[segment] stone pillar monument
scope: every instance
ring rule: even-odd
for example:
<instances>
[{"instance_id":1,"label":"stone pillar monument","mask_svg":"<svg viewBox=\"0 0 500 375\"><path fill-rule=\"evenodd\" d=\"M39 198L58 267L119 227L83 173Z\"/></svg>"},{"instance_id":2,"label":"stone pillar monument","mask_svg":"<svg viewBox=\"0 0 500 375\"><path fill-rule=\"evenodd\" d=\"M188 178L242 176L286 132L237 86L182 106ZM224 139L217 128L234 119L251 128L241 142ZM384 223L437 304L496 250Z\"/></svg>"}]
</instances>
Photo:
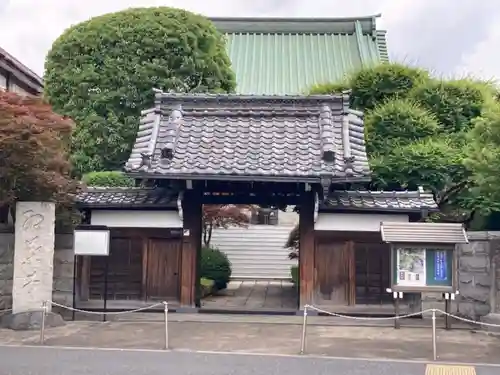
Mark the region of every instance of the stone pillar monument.
<instances>
[{"instance_id":1,"label":"stone pillar monument","mask_svg":"<svg viewBox=\"0 0 500 375\"><path fill-rule=\"evenodd\" d=\"M10 328L19 330L36 329L40 327L42 316L41 310L43 302L52 301L53 281L53 265L55 241L55 204L44 202L18 202L16 207L15 230L15 243L12 300L13 308L12 314L5 317L2 324ZM58 326L64 324L62 317L51 312L50 302L47 306L46 326Z\"/></svg>"}]
</instances>

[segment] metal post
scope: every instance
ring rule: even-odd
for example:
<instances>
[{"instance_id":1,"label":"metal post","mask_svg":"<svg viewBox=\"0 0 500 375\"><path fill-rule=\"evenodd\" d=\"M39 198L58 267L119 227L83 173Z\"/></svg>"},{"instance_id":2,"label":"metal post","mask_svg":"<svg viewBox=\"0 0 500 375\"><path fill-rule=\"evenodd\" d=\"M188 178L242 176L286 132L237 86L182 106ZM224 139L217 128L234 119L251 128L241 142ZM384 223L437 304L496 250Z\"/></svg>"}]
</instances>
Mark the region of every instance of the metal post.
<instances>
[{"instance_id":1,"label":"metal post","mask_svg":"<svg viewBox=\"0 0 500 375\"><path fill-rule=\"evenodd\" d=\"M44 345L45 328L45 324L47 312L47 303L45 300L42 304L42 315L41 319L40 336L40 344L43 345Z\"/></svg>"},{"instance_id":2,"label":"metal post","mask_svg":"<svg viewBox=\"0 0 500 375\"><path fill-rule=\"evenodd\" d=\"M164 301L163 303L164 305L164 316L165 334L165 350L169 350L169 342L168 323L168 303Z\"/></svg>"},{"instance_id":3,"label":"metal post","mask_svg":"<svg viewBox=\"0 0 500 375\"><path fill-rule=\"evenodd\" d=\"M72 299L72 321L75 321L76 310L76 292L77 288L76 284L77 280L77 272L78 268L77 264L78 260L78 256L74 254L74 260L73 258L74 263L73 268L73 280Z\"/></svg>"},{"instance_id":4,"label":"metal post","mask_svg":"<svg viewBox=\"0 0 500 375\"><path fill-rule=\"evenodd\" d=\"M308 305L305 305L304 307L303 320L302 332L301 343L300 354L304 354L305 353L306 341L306 336L307 330L306 332L307 326L307 311Z\"/></svg>"},{"instance_id":5,"label":"metal post","mask_svg":"<svg viewBox=\"0 0 500 375\"><path fill-rule=\"evenodd\" d=\"M451 318L449 315L451 312L451 300L448 298L451 298L451 295L448 295L445 300L445 313L446 311L445 318L445 328L446 330L450 330L451 328Z\"/></svg>"},{"instance_id":6,"label":"metal post","mask_svg":"<svg viewBox=\"0 0 500 375\"><path fill-rule=\"evenodd\" d=\"M432 309L432 334L433 354L433 360L436 361L437 359L437 347L436 328L436 309Z\"/></svg>"},{"instance_id":7,"label":"metal post","mask_svg":"<svg viewBox=\"0 0 500 375\"><path fill-rule=\"evenodd\" d=\"M394 327L396 329L400 329L400 297L399 293L401 292L394 292L393 297L394 295L394 306L395 310Z\"/></svg>"},{"instance_id":8,"label":"metal post","mask_svg":"<svg viewBox=\"0 0 500 375\"><path fill-rule=\"evenodd\" d=\"M106 256L105 263L104 283L104 295L103 308L104 312L103 317L103 322L106 322L107 318L107 306L108 286L108 282L109 262L109 256Z\"/></svg>"}]
</instances>

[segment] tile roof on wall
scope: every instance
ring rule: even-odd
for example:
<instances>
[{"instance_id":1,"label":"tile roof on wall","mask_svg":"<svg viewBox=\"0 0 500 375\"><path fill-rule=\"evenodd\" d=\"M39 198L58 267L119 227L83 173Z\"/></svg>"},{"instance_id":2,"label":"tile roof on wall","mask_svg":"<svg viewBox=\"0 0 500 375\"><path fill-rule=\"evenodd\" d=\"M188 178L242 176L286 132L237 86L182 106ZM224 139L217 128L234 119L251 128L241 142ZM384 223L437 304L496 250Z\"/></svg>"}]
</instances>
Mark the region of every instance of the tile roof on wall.
<instances>
[{"instance_id":1,"label":"tile roof on wall","mask_svg":"<svg viewBox=\"0 0 500 375\"><path fill-rule=\"evenodd\" d=\"M171 94L156 92L156 108L144 112L139 128L135 144L125 168L127 172L157 177L185 178L191 176L209 177L238 176L250 180L277 178L297 179L301 181L312 178L316 183L323 177L335 179L369 181L370 172L365 149L362 113L348 109L349 95L308 96L258 96L191 94Z\"/></svg>"},{"instance_id":2,"label":"tile roof on wall","mask_svg":"<svg viewBox=\"0 0 500 375\"><path fill-rule=\"evenodd\" d=\"M359 210L386 211L390 210L401 211L419 211L425 209L432 211L439 210L432 194L427 192L417 191L333 191L327 198L320 207L320 209L327 210Z\"/></svg>"},{"instance_id":3,"label":"tile roof on wall","mask_svg":"<svg viewBox=\"0 0 500 375\"><path fill-rule=\"evenodd\" d=\"M381 62L388 61L387 45L384 31L376 29L376 16L354 18L334 18L330 19L312 18L215 18L211 19L217 28L226 35L228 52L237 80L237 94L303 94L312 86L317 84L342 81L346 75L361 68Z\"/></svg>"},{"instance_id":4,"label":"tile roof on wall","mask_svg":"<svg viewBox=\"0 0 500 375\"><path fill-rule=\"evenodd\" d=\"M96 187L94 188L88 188L77 195L76 199L77 207L82 208L121 208L125 207L146 208L177 208L177 199L178 193L164 188L118 188Z\"/></svg>"}]
</instances>

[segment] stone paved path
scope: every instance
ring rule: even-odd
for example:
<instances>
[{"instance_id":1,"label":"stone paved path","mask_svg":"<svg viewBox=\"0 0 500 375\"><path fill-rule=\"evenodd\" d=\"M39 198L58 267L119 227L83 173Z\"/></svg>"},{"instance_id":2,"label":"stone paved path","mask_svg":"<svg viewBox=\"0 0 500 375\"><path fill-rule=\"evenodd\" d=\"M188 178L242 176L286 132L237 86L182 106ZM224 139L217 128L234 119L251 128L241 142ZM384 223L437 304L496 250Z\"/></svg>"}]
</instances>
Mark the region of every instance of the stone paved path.
<instances>
[{"instance_id":1,"label":"stone paved path","mask_svg":"<svg viewBox=\"0 0 500 375\"><path fill-rule=\"evenodd\" d=\"M397 330L386 327L354 327L309 325L307 331L306 353L310 355L367 358L386 358L406 360L429 360L432 356L431 328L404 328ZM300 349L302 326L286 324L169 322L170 347L175 350L212 351L263 354L298 354ZM136 349L163 349L164 343L165 326L160 322L87 322L69 322L63 327L53 328L46 330L46 345L53 346L87 347ZM439 329L437 343L440 360L454 362L473 362L500 363L500 339L483 334L462 330L443 331ZM39 332L16 332L8 330L0 330L0 345L37 345L39 341Z\"/></svg>"},{"instance_id":2,"label":"stone paved path","mask_svg":"<svg viewBox=\"0 0 500 375\"><path fill-rule=\"evenodd\" d=\"M207 309L248 310L297 310L297 292L293 284L288 281L231 281L228 285L227 289L221 291L216 295L210 296L202 300L202 307Z\"/></svg>"}]
</instances>

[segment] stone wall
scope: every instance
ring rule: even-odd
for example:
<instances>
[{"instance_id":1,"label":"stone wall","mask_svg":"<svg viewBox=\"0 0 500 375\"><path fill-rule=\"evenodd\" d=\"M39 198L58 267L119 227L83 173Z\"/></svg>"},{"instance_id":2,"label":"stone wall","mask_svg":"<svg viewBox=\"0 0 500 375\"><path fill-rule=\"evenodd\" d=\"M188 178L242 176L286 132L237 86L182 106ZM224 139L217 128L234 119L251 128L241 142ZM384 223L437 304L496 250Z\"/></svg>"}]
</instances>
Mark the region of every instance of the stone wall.
<instances>
[{"instance_id":1,"label":"stone wall","mask_svg":"<svg viewBox=\"0 0 500 375\"><path fill-rule=\"evenodd\" d=\"M491 243L493 239L500 235L500 232L468 232L470 243L458 245L458 251L459 295L452 305L452 312L464 316L476 319L486 315L491 311L495 293L500 290L500 271L496 279L498 284L496 286L494 280L492 273L496 271L492 266L493 253L491 250ZM444 303L441 293L424 293L422 297L422 309L436 308L444 309Z\"/></svg>"},{"instance_id":2,"label":"stone wall","mask_svg":"<svg viewBox=\"0 0 500 375\"><path fill-rule=\"evenodd\" d=\"M72 304L73 266L73 236L70 234L57 234L55 242L54 267L53 300L56 302L68 305ZM0 310L12 307L12 286L13 270L14 248L14 233L0 233Z\"/></svg>"},{"instance_id":3,"label":"stone wall","mask_svg":"<svg viewBox=\"0 0 500 375\"><path fill-rule=\"evenodd\" d=\"M12 304L13 267L14 249L14 237L13 233L0 233L0 310L11 308Z\"/></svg>"}]
</instances>

